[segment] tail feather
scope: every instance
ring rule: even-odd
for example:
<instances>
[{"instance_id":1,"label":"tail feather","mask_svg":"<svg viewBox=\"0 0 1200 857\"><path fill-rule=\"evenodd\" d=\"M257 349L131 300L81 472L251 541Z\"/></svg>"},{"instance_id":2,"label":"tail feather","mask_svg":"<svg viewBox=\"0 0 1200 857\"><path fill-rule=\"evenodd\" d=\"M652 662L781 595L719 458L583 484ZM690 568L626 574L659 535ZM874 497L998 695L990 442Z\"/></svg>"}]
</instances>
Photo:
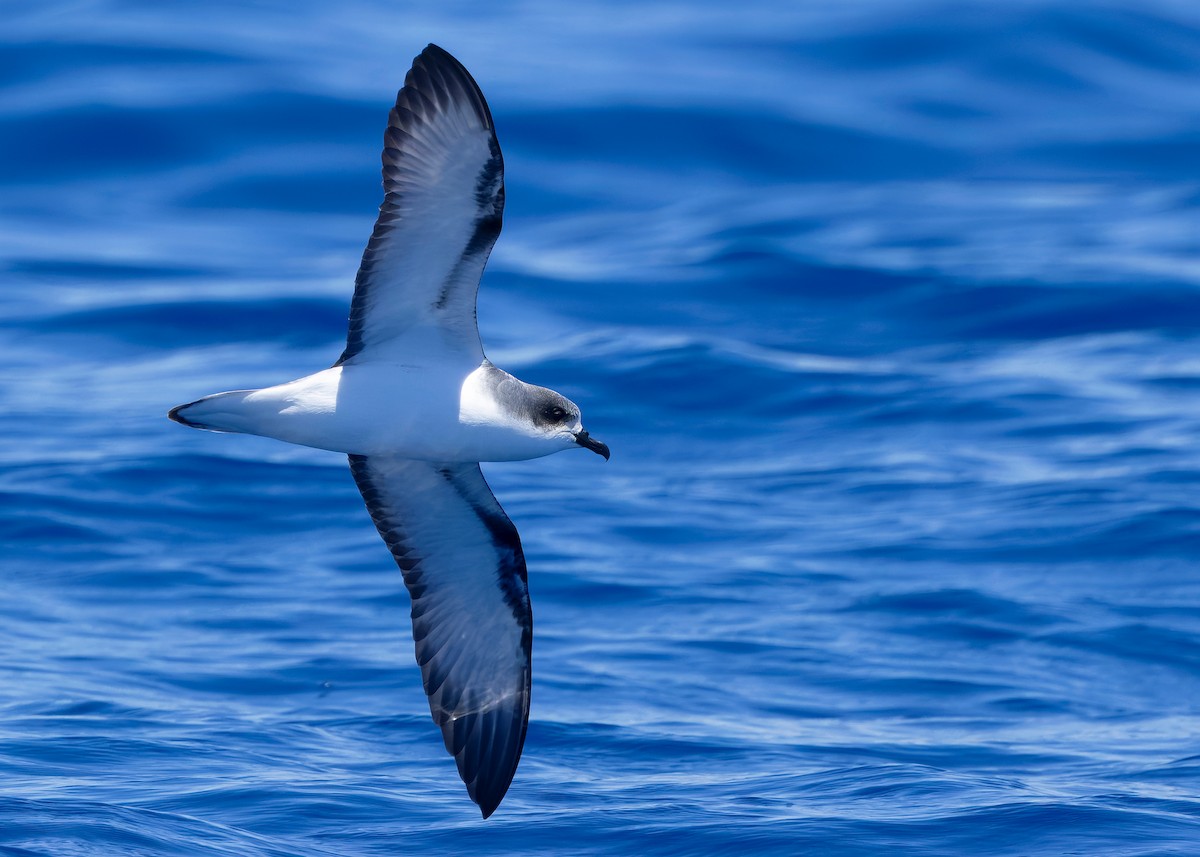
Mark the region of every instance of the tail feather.
<instances>
[{"instance_id":1,"label":"tail feather","mask_svg":"<svg viewBox=\"0 0 1200 857\"><path fill-rule=\"evenodd\" d=\"M249 422L251 415L244 406L245 398L255 390L241 390L214 394L195 401L172 408L167 415L171 420L187 426L210 431L245 433L250 429Z\"/></svg>"}]
</instances>

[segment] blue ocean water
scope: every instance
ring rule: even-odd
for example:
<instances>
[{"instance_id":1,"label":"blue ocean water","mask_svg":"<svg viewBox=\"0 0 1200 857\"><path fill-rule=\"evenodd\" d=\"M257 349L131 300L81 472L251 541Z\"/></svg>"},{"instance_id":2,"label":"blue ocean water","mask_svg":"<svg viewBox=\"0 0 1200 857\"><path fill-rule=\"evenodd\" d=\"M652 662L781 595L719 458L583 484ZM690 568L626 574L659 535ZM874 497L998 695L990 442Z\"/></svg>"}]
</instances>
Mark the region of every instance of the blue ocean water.
<instances>
[{"instance_id":1,"label":"blue ocean water","mask_svg":"<svg viewBox=\"0 0 1200 857\"><path fill-rule=\"evenodd\" d=\"M145 0L7 0L0 29L0 509L0 677L0 855L366 855L467 852L542 855L1200 855L1200 96L1200 8L1190 2L676 2L149 2ZM271 384L326 366L341 350L352 277L379 203L378 153L386 112L412 57L430 40L458 55L488 94L508 164L507 221L480 292L480 327L494 362L576 399L613 461L578 454L485 469L526 544L535 617L533 714L523 760L504 805L485 823L467 798L420 692L401 578L369 521L342 457L253 438L190 433L164 419L168 407L213 391Z\"/></svg>"}]
</instances>

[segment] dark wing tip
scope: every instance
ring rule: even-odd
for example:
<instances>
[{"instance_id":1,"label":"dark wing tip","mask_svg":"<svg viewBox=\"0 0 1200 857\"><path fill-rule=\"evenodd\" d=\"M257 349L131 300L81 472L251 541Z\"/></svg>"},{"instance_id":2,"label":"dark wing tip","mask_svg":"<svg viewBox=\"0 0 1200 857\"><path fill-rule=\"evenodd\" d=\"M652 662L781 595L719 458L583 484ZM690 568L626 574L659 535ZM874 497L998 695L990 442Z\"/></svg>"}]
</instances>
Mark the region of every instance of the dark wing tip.
<instances>
[{"instance_id":1,"label":"dark wing tip","mask_svg":"<svg viewBox=\"0 0 1200 857\"><path fill-rule=\"evenodd\" d=\"M469 796L478 806L484 819L490 817L496 810L505 797L515 773L515 759L512 769L507 776L494 782L468 789Z\"/></svg>"},{"instance_id":2,"label":"dark wing tip","mask_svg":"<svg viewBox=\"0 0 1200 857\"><path fill-rule=\"evenodd\" d=\"M478 780L468 786L468 793L470 797L478 806L484 819L493 814L503 800L515 775L516 764L519 759L519 753L507 767L507 772L493 772L497 774L486 781Z\"/></svg>"},{"instance_id":3,"label":"dark wing tip","mask_svg":"<svg viewBox=\"0 0 1200 857\"><path fill-rule=\"evenodd\" d=\"M504 798L514 778L522 753L528 725L529 696L527 683L525 691L510 700L509 704L443 721L441 727L447 748L455 758L458 769L470 797L479 807L484 818L491 816Z\"/></svg>"},{"instance_id":4,"label":"dark wing tip","mask_svg":"<svg viewBox=\"0 0 1200 857\"><path fill-rule=\"evenodd\" d=\"M498 807L501 798L497 798L494 802L485 803L481 801L477 801L483 819L486 819L490 817Z\"/></svg>"},{"instance_id":5,"label":"dark wing tip","mask_svg":"<svg viewBox=\"0 0 1200 857\"><path fill-rule=\"evenodd\" d=\"M483 126L489 130L494 130L492 115L481 89L463 64L443 48L431 43L414 59L405 81L404 89L411 89L430 97L436 104L443 100L437 97L440 92L454 101L463 101L470 104Z\"/></svg>"}]
</instances>

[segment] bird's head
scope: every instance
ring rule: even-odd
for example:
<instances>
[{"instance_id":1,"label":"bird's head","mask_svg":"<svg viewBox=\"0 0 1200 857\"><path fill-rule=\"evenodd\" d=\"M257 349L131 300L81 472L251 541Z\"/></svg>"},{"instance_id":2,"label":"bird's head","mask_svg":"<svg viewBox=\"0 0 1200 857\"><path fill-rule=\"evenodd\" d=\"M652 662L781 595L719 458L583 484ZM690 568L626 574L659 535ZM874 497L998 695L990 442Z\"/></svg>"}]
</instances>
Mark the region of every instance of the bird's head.
<instances>
[{"instance_id":1,"label":"bird's head","mask_svg":"<svg viewBox=\"0 0 1200 857\"><path fill-rule=\"evenodd\" d=\"M607 461L610 457L610 451L607 445L591 437L582 425L580 408L568 399L550 389L525 385L530 391L529 418L534 427L545 435L562 443L564 448L578 446L603 456Z\"/></svg>"},{"instance_id":2,"label":"bird's head","mask_svg":"<svg viewBox=\"0 0 1200 857\"><path fill-rule=\"evenodd\" d=\"M528 384L488 363L471 375L464 386L460 414L461 421L500 429L510 440L503 443L512 445L512 452L491 460L511 460L536 457L575 447L587 449L609 459L610 451L607 445L591 437L583 427L579 406L551 389Z\"/></svg>"}]
</instances>

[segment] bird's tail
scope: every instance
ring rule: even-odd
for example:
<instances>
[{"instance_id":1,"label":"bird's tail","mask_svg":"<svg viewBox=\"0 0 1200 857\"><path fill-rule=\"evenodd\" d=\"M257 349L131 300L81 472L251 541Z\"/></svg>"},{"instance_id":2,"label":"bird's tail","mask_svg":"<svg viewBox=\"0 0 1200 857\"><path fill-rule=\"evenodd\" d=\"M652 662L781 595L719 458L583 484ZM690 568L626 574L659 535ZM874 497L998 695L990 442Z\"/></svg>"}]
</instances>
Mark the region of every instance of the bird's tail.
<instances>
[{"instance_id":1,"label":"bird's tail","mask_svg":"<svg viewBox=\"0 0 1200 857\"><path fill-rule=\"evenodd\" d=\"M239 390L210 395L193 402L175 407L169 411L168 415L171 420L192 427L205 430L223 432L253 433L254 413L246 404L246 398L256 390Z\"/></svg>"}]
</instances>

